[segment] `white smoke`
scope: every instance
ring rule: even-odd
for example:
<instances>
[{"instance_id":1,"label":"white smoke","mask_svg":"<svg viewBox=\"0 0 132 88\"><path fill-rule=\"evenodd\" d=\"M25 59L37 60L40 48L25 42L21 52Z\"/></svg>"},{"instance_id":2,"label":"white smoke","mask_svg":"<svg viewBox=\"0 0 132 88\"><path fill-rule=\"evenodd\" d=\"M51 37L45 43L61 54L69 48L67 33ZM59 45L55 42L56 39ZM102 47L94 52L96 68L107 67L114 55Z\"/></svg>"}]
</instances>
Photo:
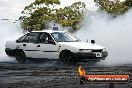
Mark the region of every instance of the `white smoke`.
<instances>
[{"instance_id":1,"label":"white smoke","mask_svg":"<svg viewBox=\"0 0 132 88\"><path fill-rule=\"evenodd\" d=\"M132 64L132 55L131 57L132 51L132 32L132 10L130 10L125 14L116 18L113 18L109 15L105 13L89 12L87 13L85 18L81 25L81 29L75 34L81 39L83 40L90 39L88 40L95 39L97 44L104 46L108 49L109 55L106 59L107 60L102 61L101 64L110 65L128 64Z\"/></svg>"},{"instance_id":2,"label":"white smoke","mask_svg":"<svg viewBox=\"0 0 132 88\"><path fill-rule=\"evenodd\" d=\"M5 47L6 41L9 41L17 39L17 38L23 34L19 26L18 22L16 23L14 23L10 20L0 20L0 62L8 62L15 61L14 58L8 57L5 52Z\"/></svg>"}]
</instances>

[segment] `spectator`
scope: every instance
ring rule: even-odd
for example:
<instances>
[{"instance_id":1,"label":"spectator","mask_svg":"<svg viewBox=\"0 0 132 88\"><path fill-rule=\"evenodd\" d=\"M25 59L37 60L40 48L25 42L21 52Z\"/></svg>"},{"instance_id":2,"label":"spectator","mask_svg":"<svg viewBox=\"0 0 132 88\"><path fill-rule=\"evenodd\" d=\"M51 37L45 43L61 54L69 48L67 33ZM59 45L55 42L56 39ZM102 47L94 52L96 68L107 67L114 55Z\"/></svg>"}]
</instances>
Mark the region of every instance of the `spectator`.
<instances>
[{"instance_id":1,"label":"spectator","mask_svg":"<svg viewBox=\"0 0 132 88\"><path fill-rule=\"evenodd\" d=\"M54 24L53 29L54 31L58 31L58 27Z\"/></svg>"}]
</instances>

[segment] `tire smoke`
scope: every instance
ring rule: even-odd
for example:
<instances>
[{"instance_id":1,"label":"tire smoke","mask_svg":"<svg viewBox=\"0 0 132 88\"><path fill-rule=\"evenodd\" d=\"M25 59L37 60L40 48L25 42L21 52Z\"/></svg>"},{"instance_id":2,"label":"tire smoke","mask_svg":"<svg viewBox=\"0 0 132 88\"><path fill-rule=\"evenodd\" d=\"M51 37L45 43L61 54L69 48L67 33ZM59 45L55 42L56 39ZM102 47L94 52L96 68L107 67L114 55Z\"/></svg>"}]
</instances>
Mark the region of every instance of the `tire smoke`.
<instances>
[{"instance_id":1,"label":"tire smoke","mask_svg":"<svg viewBox=\"0 0 132 88\"><path fill-rule=\"evenodd\" d=\"M10 41L15 40L20 36L23 34L21 30L20 31L21 27L20 29L19 24L18 22L16 23L14 23L10 20L2 20L1 18L0 23L0 62L14 62L15 60L16 59L7 56L5 52L5 47L6 41Z\"/></svg>"},{"instance_id":2,"label":"tire smoke","mask_svg":"<svg viewBox=\"0 0 132 88\"><path fill-rule=\"evenodd\" d=\"M96 42L98 44L106 47L109 53L109 55L105 60L100 62L100 64L109 65L113 65L128 64L132 64L132 55L131 57L132 51L132 32L132 10L129 10L127 13L116 18L113 18L109 15L105 13L100 12L87 12L85 18L81 24L81 28L77 33L76 31L76 36L82 40L85 41L88 39L90 43L90 40L94 39Z\"/></svg>"}]
</instances>

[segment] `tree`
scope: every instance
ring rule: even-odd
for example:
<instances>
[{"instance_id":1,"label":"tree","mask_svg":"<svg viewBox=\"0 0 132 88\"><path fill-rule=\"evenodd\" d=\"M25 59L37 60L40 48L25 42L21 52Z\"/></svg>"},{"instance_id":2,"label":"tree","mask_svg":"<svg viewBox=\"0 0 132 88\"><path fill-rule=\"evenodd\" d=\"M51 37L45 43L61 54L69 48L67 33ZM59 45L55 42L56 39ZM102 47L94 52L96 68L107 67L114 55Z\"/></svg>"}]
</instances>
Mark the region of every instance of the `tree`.
<instances>
[{"instance_id":1,"label":"tree","mask_svg":"<svg viewBox=\"0 0 132 88\"><path fill-rule=\"evenodd\" d=\"M132 0L126 0L125 3L125 5L129 7L130 9L132 6Z\"/></svg>"},{"instance_id":2,"label":"tree","mask_svg":"<svg viewBox=\"0 0 132 88\"><path fill-rule=\"evenodd\" d=\"M33 30L42 30L42 29L47 27L48 23L48 22L52 20L52 16L54 11L54 5L59 5L60 3L60 1L58 0L37 0L35 1L28 6L27 5L24 9L24 11L22 11L22 15L23 14L26 16L22 16L19 18L21 21L22 28L23 28L30 31Z\"/></svg>"},{"instance_id":3,"label":"tree","mask_svg":"<svg viewBox=\"0 0 132 88\"><path fill-rule=\"evenodd\" d=\"M48 25L51 21L55 21L55 22L60 24L65 27L72 27L73 29L77 29L77 26L79 22L80 22L83 16L84 11L86 6L84 2L76 2L71 5L72 6L63 7L65 8L61 8L57 9L53 7L55 7L55 5L59 5L60 3L60 1L58 0L37 0L35 1L28 6L26 6L22 12L22 14L23 14L25 15L20 17L22 28L26 29L27 30L43 30L43 29L48 27Z\"/></svg>"},{"instance_id":4,"label":"tree","mask_svg":"<svg viewBox=\"0 0 132 88\"><path fill-rule=\"evenodd\" d=\"M85 9L86 6L84 2L76 2L74 3L70 6L64 7L66 8L61 8L56 10L56 13L54 17L55 22L59 23L60 24L64 27L72 27L74 29L78 29L78 25L81 20L82 20L84 13L84 12L86 8Z\"/></svg>"},{"instance_id":5,"label":"tree","mask_svg":"<svg viewBox=\"0 0 132 88\"><path fill-rule=\"evenodd\" d=\"M115 1L107 0L94 0L95 2L99 4L100 9L101 9L111 14L115 15L119 15L124 14L127 10L128 12L129 7L125 5L127 3L125 1L121 2L120 0L113 0Z\"/></svg>"}]
</instances>

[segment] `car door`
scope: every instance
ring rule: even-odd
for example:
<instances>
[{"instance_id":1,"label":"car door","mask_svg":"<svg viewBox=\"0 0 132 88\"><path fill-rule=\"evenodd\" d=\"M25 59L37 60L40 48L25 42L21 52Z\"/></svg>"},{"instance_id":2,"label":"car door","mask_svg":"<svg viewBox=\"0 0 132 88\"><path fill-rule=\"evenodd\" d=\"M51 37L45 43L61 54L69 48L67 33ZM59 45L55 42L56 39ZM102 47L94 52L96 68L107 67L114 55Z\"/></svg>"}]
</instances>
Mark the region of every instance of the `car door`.
<instances>
[{"instance_id":1,"label":"car door","mask_svg":"<svg viewBox=\"0 0 132 88\"><path fill-rule=\"evenodd\" d=\"M43 32L42 34L41 32L40 38L40 42L38 48L37 46L38 53L37 51L37 56L40 58L56 59L59 59L59 53L58 48L59 50L59 45L55 42L49 33Z\"/></svg>"},{"instance_id":2,"label":"car door","mask_svg":"<svg viewBox=\"0 0 132 88\"><path fill-rule=\"evenodd\" d=\"M17 40L16 41L16 46L17 44L16 49L24 49L26 47L22 45L24 44L23 43L28 34L25 35L21 37Z\"/></svg>"},{"instance_id":3,"label":"car door","mask_svg":"<svg viewBox=\"0 0 132 88\"><path fill-rule=\"evenodd\" d=\"M26 55L26 57L35 58L37 58L37 48L38 44L37 44L39 36L39 33L35 32L37 33L33 32L31 33L29 33L23 42L22 46L25 47L23 49Z\"/></svg>"}]
</instances>

